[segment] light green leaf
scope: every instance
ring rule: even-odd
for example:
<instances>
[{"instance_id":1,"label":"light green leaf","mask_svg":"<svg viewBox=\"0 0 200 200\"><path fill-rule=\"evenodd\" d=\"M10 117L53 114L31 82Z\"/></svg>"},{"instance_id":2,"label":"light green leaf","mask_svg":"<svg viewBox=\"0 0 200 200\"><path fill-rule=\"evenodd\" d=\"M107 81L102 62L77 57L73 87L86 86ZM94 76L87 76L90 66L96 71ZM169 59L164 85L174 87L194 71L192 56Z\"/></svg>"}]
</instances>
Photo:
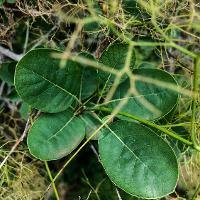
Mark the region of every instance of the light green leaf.
<instances>
[{"instance_id":1,"label":"light green leaf","mask_svg":"<svg viewBox=\"0 0 200 200\"><path fill-rule=\"evenodd\" d=\"M79 118L73 115L71 111L68 110L66 111L54 114L48 114L50 113L43 114L35 121L29 132L28 137L28 147L32 155L39 159L44 160L56 160L61 158L65 156L75 149L80 143L83 139L85 135L85 125L83 121Z\"/></svg>"},{"instance_id":2,"label":"light green leaf","mask_svg":"<svg viewBox=\"0 0 200 200\"><path fill-rule=\"evenodd\" d=\"M168 113L174 108L177 103L178 97L179 97L178 93L155 84L147 83L138 80L135 82L135 86L139 94L128 97L128 101L125 106L121 110L121 112L126 112L144 119L150 120L154 120L164 116ZM174 86L177 86L177 83L173 77L168 73L164 71L157 69L136 69L132 72L136 75L144 76L144 77L162 81L166 83L174 84ZM114 95L112 100L108 103L108 107L114 108L123 100L126 95L128 90L130 87L130 80L126 79L124 82L119 85ZM146 104L144 106L144 100L152 105L156 109L161 112L152 112Z\"/></svg>"},{"instance_id":3,"label":"light green leaf","mask_svg":"<svg viewBox=\"0 0 200 200\"><path fill-rule=\"evenodd\" d=\"M111 45L104 51L99 59L99 62L102 63L107 66L113 68L120 70L125 66L126 59L129 45L125 44L114 44L112 45ZM103 82L104 83L109 80L112 83L115 78L114 76L108 73L101 71L99 71L99 75ZM134 49L132 49L132 55L130 64L130 68L133 69L135 66L136 58ZM127 77L127 75L126 75L122 77L121 81L125 80Z\"/></svg>"},{"instance_id":4,"label":"light green leaf","mask_svg":"<svg viewBox=\"0 0 200 200\"><path fill-rule=\"evenodd\" d=\"M110 178L117 186L133 196L137 196L143 198L151 198L151 199L163 197L173 192L175 188L178 176L178 164L174 153L171 147L160 137L150 129L140 124L133 122L117 121L110 126L110 130L106 129L104 133L100 136L99 145L99 149L101 161L106 172Z\"/></svg>"},{"instance_id":5,"label":"light green leaf","mask_svg":"<svg viewBox=\"0 0 200 200\"><path fill-rule=\"evenodd\" d=\"M76 95L78 96L79 92L81 73L80 67L78 67L77 63L72 61L67 61L65 67L61 69L59 66L59 60L52 57L52 53L61 53L60 51L49 49L36 49L29 52L21 59L17 65L15 73L15 86L18 93L23 100L34 108L38 109L45 112L54 113L62 111L67 109L71 105L74 100L77 100Z\"/></svg>"}]
</instances>

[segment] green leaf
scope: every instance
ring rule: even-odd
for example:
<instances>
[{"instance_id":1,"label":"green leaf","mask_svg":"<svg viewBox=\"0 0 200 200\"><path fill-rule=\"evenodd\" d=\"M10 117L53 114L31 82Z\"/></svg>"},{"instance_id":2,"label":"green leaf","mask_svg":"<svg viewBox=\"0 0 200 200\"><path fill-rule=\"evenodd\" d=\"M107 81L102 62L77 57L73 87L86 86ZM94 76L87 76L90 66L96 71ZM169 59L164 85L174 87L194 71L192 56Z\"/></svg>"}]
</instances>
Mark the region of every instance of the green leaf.
<instances>
[{"instance_id":1,"label":"green leaf","mask_svg":"<svg viewBox=\"0 0 200 200\"><path fill-rule=\"evenodd\" d=\"M100 127L102 123L92 114L94 113L86 112L82 115L81 116L81 117L85 124L86 130L85 128L86 138L88 138ZM98 140L99 136L99 135L101 132L101 130L99 130L97 134L91 139L94 140Z\"/></svg>"},{"instance_id":2,"label":"green leaf","mask_svg":"<svg viewBox=\"0 0 200 200\"><path fill-rule=\"evenodd\" d=\"M133 122L117 121L110 126L110 130L106 129L104 133L100 136L99 145L99 149L101 161L106 172L110 178L117 186L133 196L137 196L143 198L160 198L173 192L175 188L178 176L178 166L175 154L170 146L160 137L150 129L140 124Z\"/></svg>"},{"instance_id":3,"label":"green leaf","mask_svg":"<svg viewBox=\"0 0 200 200\"><path fill-rule=\"evenodd\" d=\"M99 22L100 21L96 22L85 23L83 27L83 31L87 32L89 34L94 34L99 32L102 31L100 25L102 24ZM90 3L90 7L96 15L100 16L101 14L102 16L102 11L98 1L91 1ZM88 15L87 16L83 16L83 17L87 17L89 18L93 16Z\"/></svg>"},{"instance_id":4,"label":"green leaf","mask_svg":"<svg viewBox=\"0 0 200 200\"><path fill-rule=\"evenodd\" d=\"M27 120L28 120L29 114L30 108L29 110L29 105L27 103L23 102L21 105L21 106L19 110L20 114L22 119Z\"/></svg>"},{"instance_id":5,"label":"green leaf","mask_svg":"<svg viewBox=\"0 0 200 200\"><path fill-rule=\"evenodd\" d=\"M123 0L122 2L122 6L125 11L130 14L139 19L147 18L148 16L148 15L145 9L141 7L139 2L138 4L138 0Z\"/></svg>"},{"instance_id":6,"label":"green leaf","mask_svg":"<svg viewBox=\"0 0 200 200\"><path fill-rule=\"evenodd\" d=\"M156 68L156 67L153 63L149 62L145 62L141 63L138 67L139 69L144 68Z\"/></svg>"},{"instance_id":7,"label":"green leaf","mask_svg":"<svg viewBox=\"0 0 200 200\"><path fill-rule=\"evenodd\" d=\"M111 45L104 51L99 59L99 62L109 67L120 70L125 66L126 59L129 45L125 44L114 44L112 45ZM109 80L112 83L114 80L116 78L112 75L108 73L101 71L99 71L99 75L103 82L104 83ZM132 55L130 64L130 68L133 69L135 66L136 58L134 49L132 49ZM126 75L122 77L121 81L124 81L127 77L127 75Z\"/></svg>"},{"instance_id":8,"label":"green leaf","mask_svg":"<svg viewBox=\"0 0 200 200\"><path fill-rule=\"evenodd\" d=\"M97 32L101 31L100 26L100 24L96 22L92 22L90 23L86 23L83 28L83 32L84 31L88 33L95 34L93 33Z\"/></svg>"},{"instance_id":9,"label":"green leaf","mask_svg":"<svg viewBox=\"0 0 200 200\"><path fill-rule=\"evenodd\" d=\"M39 159L44 160L54 160L59 159L65 156L75 149L80 143L83 139L85 135L85 125L83 121L79 118L73 115L71 111L68 110L63 112L52 114L46 113L41 115L34 123L29 132L28 137L28 146L30 151L32 155Z\"/></svg>"},{"instance_id":10,"label":"green leaf","mask_svg":"<svg viewBox=\"0 0 200 200\"><path fill-rule=\"evenodd\" d=\"M29 52L21 59L17 65L15 75L15 86L18 93L23 100L34 108L38 109L45 112L54 113L62 111L67 109L71 105L74 100L77 100L76 95L78 96L79 92L81 73L80 67L78 67L77 63L72 61L66 61L66 66L62 70L59 66L59 60L52 57L52 53L61 53L60 51L49 49L36 49Z\"/></svg>"},{"instance_id":11,"label":"green leaf","mask_svg":"<svg viewBox=\"0 0 200 200\"><path fill-rule=\"evenodd\" d=\"M8 2L6 3L13 4L17 1L15 0L5 0Z\"/></svg>"},{"instance_id":12,"label":"green leaf","mask_svg":"<svg viewBox=\"0 0 200 200\"><path fill-rule=\"evenodd\" d=\"M0 0L0 5L2 5L3 4L5 0Z\"/></svg>"},{"instance_id":13,"label":"green leaf","mask_svg":"<svg viewBox=\"0 0 200 200\"><path fill-rule=\"evenodd\" d=\"M12 102L16 102L17 103L21 102L21 99L14 88L13 89L8 95L7 94L8 99L12 101Z\"/></svg>"},{"instance_id":14,"label":"green leaf","mask_svg":"<svg viewBox=\"0 0 200 200\"><path fill-rule=\"evenodd\" d=\"M82 74L81 72L81 76L80 93L81 99L85 99L91 96L97 89L98 82L97 75L97 70L94 68L83 64L79 64L79 65L81 68ZM90 60L94 61L95 59L91 54L84 52L80 53L79 56L81 56Z\"/></svg>"},{"instance_id":15,"label":"green leaf","mask_svg":"<svg viewBox=\"0 0 200 200\"><path fill-rule=\"evenodd\" d=\"M10 62L8 63L3 63L0 68L0 79L1 79L7 83L11 85L15 84L14 83L14 76L15 68L17 63L15 62Z\"/></svg>"},{"instance_id":16,"label":"green leaf","mask_svg":"<svg viewBox=\"0 0 200 200\"><path fill-rule=\"evenodd\" d=\"M150 65L155 65L156 67L161 66L162 66L162 62L161 57L157 54L159 54L158 51L159 51L156 46L137 46L139 47L135 47L136 52L137 62L138 63L148 62L152 64ZM147 42L154 43L158 42L158 41L148 36L140 36L137 41L139 43L143 43Z\"/></svg>"},{"instance_id":17,"label":"green leaf","mask_svg":"<svg viewBox=\"0 0 200 200\"><path fill-rule=\"evenodd\" d=\"M128 98L128 102L126 104L120 111L122 112L126 112L133 115L149 120L154 120L162 117L171 111L177 103L179 97L178 93L155 84L147 83L138 80L135 82L135 86L139 95L132 95ZM173 77L168 73L164 71L157 69L134 69L133 74L142 76L156 80L159 80L167 83L173 84L177 87L177 83ZM108 103L108 107L115 108L126 95L128 90L130 87L130 80L126 79L124 82L119 85L114 95L112 100ZM148 105L144 105L141 100L151 103L156 109L161 112L153 112L149 109ZM127 119L126 117L122 119Z\"/></svg>"}]
</instances>

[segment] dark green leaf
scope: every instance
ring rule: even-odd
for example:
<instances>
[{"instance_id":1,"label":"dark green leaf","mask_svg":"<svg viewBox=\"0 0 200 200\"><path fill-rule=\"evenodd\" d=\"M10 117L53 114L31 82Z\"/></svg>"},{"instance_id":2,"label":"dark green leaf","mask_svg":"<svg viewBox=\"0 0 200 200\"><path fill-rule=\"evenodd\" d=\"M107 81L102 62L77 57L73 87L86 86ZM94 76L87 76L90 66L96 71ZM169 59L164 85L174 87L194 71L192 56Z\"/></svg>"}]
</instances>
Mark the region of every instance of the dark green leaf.
<instances>
[{"instance_id":1,"label":"dark green leaf","mask_svg":"<svg viewBox=\"0 0 200 200\"><path fill-rule=\"evenodd\" d=\"M14 102L18 102L22 101L18 94L17 93L15 89L13 89L7 96L9 100L13 101Z\"/></svg>"},{"instance_id":2,"label":"dark green leaf","mask_svg":"<svg viewBox=\"0 0 200 200\"><path fill-rule=\"evenodd\" d=\"M155 84L147 83L137 80L135 84L136 89L139 94L137 95L132 95L128 98L128 102L126 104L121 110L122 112L126 112L139 117L149 120L154 120L164 116L172 110L177 103L178 97L179 97L178 93ZM136 75L138 75L153 79L162 81L167 83L173 84L177 87L177 84L173 77L168 73L158 69L136 69L132 72ZM112 100L108 103L108 107L115 108L126 95L128 90L130 87L130 80L126 79L124 82L119 85L116 91ZM141 100L145 100L153 105L156 109L161 112L152 112L148 107L148 105L144 105Z\"/></svg>"},{"instance_id":3,"label":"dark green leaf","mask_svg":"<svg viewBox=\"0 0 200 200\"><path fill-rule=\"evenodd\" d=\"M87 113L84 113L81 117L82 119L85 123L86 131L85 129L86 137L87 138L88 138L100 127L102 123L95 117L93 113L85 112ZM99 136L100 132L101 134L101 129L92 139L94 140L98 140Z\"/></svg>"},{"instance_id":4,"label":"dark green leaf","mask_svg":"<svg viewBox=\"0 0 200 200\"><path fill-rule=\"evenodd\" d=\"M102 63L107 66L113 68L120 70L125 66L125 63L128 51L128 45L126 44L115 44L111 45L104 51L99 59L99 62ZM105 85L105 82L109 80L112 83L115 78L114 76L108 73L101 71L99 71L99 75ZM130 64L130 68L133 69L135 66L136 58L134 49L132 49L132 55ZM127 77L126 75L122 77L121 81L125 80Z\"/></svg>"},{"instance_id":5,"label":"dark green leaf","mask_svg":"<svg viewBox=\"0 0 200 200\"><path fill-rule=\"evenodd\" d=\"M174 191L178 176L178 164L174 153L171 147L160 137L150 129L140 124L133 122L117 121L110 126L110 130L106 129L104 133L100 136L99 145L100 158L106 172L112 181L119 187L128 193L142 198L159 198L169 194Z\"/></svg>"},{"instance_id":6,"label":"dark green leaf","mask_svg":"<svg viewBox=\"0 0 200 200\"><path fill-rule=\"evenodd\" d=\"M126 12L132 15L137 18L141 19L149 17L148 16L146 10L143 8L142 7L140 4L139 2L138 4L138 0L123 0L122 2L122 6Z\"/></svg>"},{"instance_id":7,"label":"dark green leaf","mask_svg":"<svg viewBox=\"0 0 200 200\"><path fill-rule=\"evenodd\" d=\"M68 110L66 111L54 114L48 114L50 113L43 114L35 121L29 132L28 137L28 146L31 154L38 158L42 160L54 160L62 158L68 154L78 146L83 139L85 135L85 125L83 121L72 114L74 113Z\"/></svg>"},{"instance_id":8,"label":"dark green leaf","mask_svg":"<svg viewBox=\"0 0 200 200\"><path fill-rule=\"evenodd\" d=\"M98 80L97 77L97 70L95 68L81 64L78 65L81 67L82 74L81 75L80 93L81 99L85 99L91 96L97 89ZM90 54L85 52L83 52L78 55L81 56L93 61L96 59Z\"/></svg>"},{"instance_id":9,"label":"dark green leaf","mask_svg":"<svg viewBox=\"0 0 200 200\"><path fill-rule=\"evenodd\" d=\"M30 105L34 108L38 109L45 112L54 113L62 111L67 109L71 105L74 100L77 100L76 95L78 96L79 92L81 73L80 67L78 67L77 63L72 61L67 61L65 67L61 69L59 66L59 60L52 57L52 53L60 53L62 52L50 49L36 49L29 52L21 59L17 65L15 75L15 86L18 93L24 101Z\"/></svg>"},{"instance_id":10,"label":"dark green leaf","mask_svg":"<svg viewBox=\"0 0 200 200\"><path fill-rule=\"evenodd\" d=\"M162 66L162 61L159 53L159 49L155 46L137 46L139 47L135 47L136 52L137 62L140 63L146 62L150 63L158 68L158 66ZM145 43L145 42L149 43L153 43L158 42L157 40L150 38L152 37L146 36L140 36L137 41L139 43Z\"/></svg>"},{"instance_id":11,"label":"dark green leaf","mask_svg":"<svg viewBox=\"0 0 200 200\"><path fill-rule=\"evenodd\" d=\"M101 31L100 27L100 23L98 22L90 22L92 23L88 23L84 24L83 28L83 32L84 30L85 32L93 34L93 33ZM98 1L90 1L90 7L92 8L93 12L97 13L95 14L97 15L101 15L102 13L101 8ZM90 17L92 16L88 16L86 17Z\"/></svg>"},{"instance_id":12,"label":"dark green leaf","mask_svg":"<svg viewBox=\"0 0 200 200\"><path fill-rule=\"evenodd\" d=\"M19 110L21 117L25 120L27 120L29 115L29 105L27 103L23 102Z\"/></svg>"},{"instance_id":13,"label":"dark green leaf","mask_svg":"<svg viewBox=\"0 0 200 200\"><path fill-rule=\"evenodd\" d=\"M88 23L84 25L83 30L86 32L92 33L100 31L100 24L99 24L96 22L90 22L92 23Z\"/></svg>"},{"instance_id":14,"label":"dark green leaf","mask_svg":"<svg viewBox=\"0 0 200 200\"><path fill-rule=\"evenodd\" d=\"M14 83L14 77L15 67L17 63L15 62L12 62L8 63L3 63L0 67L0 79L1 79L7 83L13 85Z\"/></svg>"}]
</instances>

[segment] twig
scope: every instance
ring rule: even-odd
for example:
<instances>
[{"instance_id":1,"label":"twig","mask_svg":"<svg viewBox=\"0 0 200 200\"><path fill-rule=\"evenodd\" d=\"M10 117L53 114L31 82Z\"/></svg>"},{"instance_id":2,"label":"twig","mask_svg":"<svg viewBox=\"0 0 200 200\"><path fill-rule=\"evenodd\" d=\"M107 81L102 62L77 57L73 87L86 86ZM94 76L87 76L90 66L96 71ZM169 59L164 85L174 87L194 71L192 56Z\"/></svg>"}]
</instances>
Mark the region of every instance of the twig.
<instances>
[{"instance_id":1,"label":"twig","mask_svg":"<svg viewBox=\"0 0 200 200\"><path fill-rule=\"evenodd\" d=\"M97 151L93 145L91 143L90 146L93 152L98 160L99 162L100 160L100 159Z\"/></svg>"},{"instance_id":2,"label":"twig","mask_svg":"<svg viewBox=\"0 0 200 200\"><path fill-rule=\"evenodd\" d=\"M195 200L200 190L200 184L199 184L194 193L191 199L191 200Z\"/></svg>"},{"instance_id":3,"label":"twig","mask_svg":"<svg viewBox=\"0 0 200 200\"><path fill-rule=\"evenodd\" d=\"M29 37L29 27L30 29L29 25L29 21L27 21L26 24L27 28L26 31L26 35L23 49L23 54L25 54L27 50L28 43Z\"/></svg>"},{"instance_id":4,"label":"twig","mask_svg":"<svg viewBox=\"0 0 200 200\"><path fill-rule=\"evenodd\" d=\"M185 139L178 135L173 132L169 131L169 130L164 128L161 126L149 121L144 119L130 114L125 112L119 112L116 114L123 116L131 118L142 123L144 123L144 124L157 129L170 136L176 139L177 140L181 141L183 143L188 145L189 146L193 146L193 143L190 141ZM112 109L105 107L95 107L91 109L96 110L103 111L105 112L112 113Z\"/></svg>"},{"instance_id":5,"label":"twig","mask_svg":"<svg viewBox=\"0 0 200 200\"><path fill-rule=\"evenodd\" d=\"M46 169L50 179L52 186L52 187L54 191L55 196L57 200L60 200L57 189L53 180L53 178L50 170L48 165L47 161L44 161Z\"/></svg>"},{"instance_id":6,"label":"twig","mask_svg":"<svg viewBox=\"0 0 200 200\"><path fill-rule=\"evenodd\" d=\"M0 55L0 64L2 64L4 59L4 57L1 53Z\"/></svg>"},{"instance_id":7,"label":"twig","mask_svg":"<svg viewBox=\"0 0 200 200\"><path fill-rule=\"evenodd\" d=\"M21 136L16 142L8 154L1 163L0 166L0 170L6 162L10 156L15 150L20 143L22 142L26 135L29 129L30 125L30 120L28 119L26 123L25 128Z\"/></svg>"},{"instance_id":8,"label":"twig","mask_svg":"<svg viewBox=\"0 0 200 200\"><path fill-rule=\"evenodd\" d=\"M5 84L5 82L3 81L0 86L0 98L2 96Z\"/></svg>"},{"instance_id":9,"label":"twig","mask_svg":"<svg viewBox=\"0 0 200 200\"><path fill-rule=\"evenodd\" d=\"M5 47L0 46L0 54L1 54L12 59L16 61L19 61L22 57L22 55L16 54L8 49L4 48Z\"/></svg>"},{"instance_id":10,"label":"twig","mask_svg":"<svg viewBox=\"0 0 200 200\"><path fill-rule=\"evenodd\" d=\"M92 191L91 189L86 199L86 200L90 200L89 199L92 193ZM81 199L81 198L82 197L78 198Z\"/></svg>"},{"instance_id":11,"label":"twig","mask_svg":"<svg viewBox=\"0 0 200 200\"><path fill-rule=\"evenodd\" d=\"M119 192L117 188L116 187L116 192L119 200L123 200L122 199Z\"/></svg>"},{"instance_id":12,"label":"twig","mask_svg":"<svg viewBox=\"0 0 200 200\"><path fill-rule=\"evenodd\" d=\"M197 133L196 120L197 104L198 99L199 81L199 75L200 57L199 54L196 60L195 59L194 67L193 84L193 91L194 93L192 101L192 110L191 127L191 139L196 150L200 151L200 146L199 142L197 138Z\"/></svg>"},{"instance_id":13,"label":"twig","mask_svg":"<svg viewBox=\"0 0 200 200\"><path fill-rule=\"evenodd\" d=\"M49 32L44 35L43 34L39 40L37 40L37 41L31 48L30 50L32 50L39 46L47 39L48 39L49 35L55 30L58 28L56 24L55 26L51 28Z\"/></svg>"}]
</instances>

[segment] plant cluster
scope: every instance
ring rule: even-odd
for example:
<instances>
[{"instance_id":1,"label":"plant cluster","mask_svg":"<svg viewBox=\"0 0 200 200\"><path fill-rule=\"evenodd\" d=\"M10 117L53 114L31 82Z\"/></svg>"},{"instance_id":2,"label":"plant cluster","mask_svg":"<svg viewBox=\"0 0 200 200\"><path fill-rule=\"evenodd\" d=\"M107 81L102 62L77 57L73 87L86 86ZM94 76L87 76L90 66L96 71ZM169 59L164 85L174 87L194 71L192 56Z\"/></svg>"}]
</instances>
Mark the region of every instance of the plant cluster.
<instances>
[{"instance_id":1,"label":"plant cluster","mask_svg":"<svg viewBox=\"0 0 200 200\"><path fill-rule=\"evenodd\" d=\"M17 62L5 65L3 73L8 74L7 81L14 82L15 89L22 103L32 111L27 122L27 143L30 153L38 159L44 161L48 173L57 199L59 199L59 194L55 185L55 181L69 164L91 140L96 140L98 148L99 160L109 178L116 186L132 196L144 199L155 199L165 197L175 191L178 181L180 169L184 170L181 164L183 155L191 158L194 152L199 152L198 128L199 70L200 60L198 44L199 38L197 34L199 30L197 25L200 18L198 2L192 1L182 1L178 6L176 1L151 0L147 1L140 0L108 1L95 1L88 0L79 2L68 1L54 4L50 1L40 4L39 8L46 12L48 24L55 23L51 30L32 46L26 42L22 58ZM56 175L52 177L47 161L62 159L68 155L72 155ZM16 5L27 14L25 8L33 4L22 4L16 0ZM197 184L191 198L195 200L200 188ZM32 17L43 16L41 12L31 12ZM65 32L65 25L69 26L73 33ZM71 35L66 39L60 40L56 38L65 38L66 35ZM52 6L49 12L45 8ZM92 46L90 39L95 41ZM29 32L25 32L28 38ZM27 23L27 28L31 25ZM29 36L34 38L34 34ZM44 44L49 39L48 43Z\"/></svg>"}]
</instances>

